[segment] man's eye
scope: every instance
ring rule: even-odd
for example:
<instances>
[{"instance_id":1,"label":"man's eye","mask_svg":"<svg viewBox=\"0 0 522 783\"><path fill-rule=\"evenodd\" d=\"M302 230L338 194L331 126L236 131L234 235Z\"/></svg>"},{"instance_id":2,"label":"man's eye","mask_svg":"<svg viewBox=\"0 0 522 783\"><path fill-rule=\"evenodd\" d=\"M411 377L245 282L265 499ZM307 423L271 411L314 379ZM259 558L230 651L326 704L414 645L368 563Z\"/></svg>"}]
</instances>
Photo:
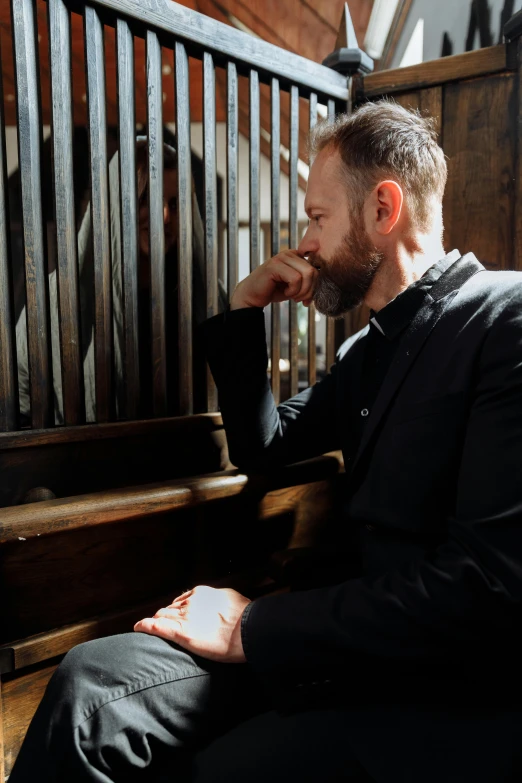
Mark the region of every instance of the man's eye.
<instances>
[{"instance_id":1,"label":"man's eye","mask_svg":"<svg viewBox=\"0 0 522 783\"><path fill-rule=\"evenodd\" d=\"M169 200L169 208L174 211L177 209L177 198L173 198Z\"/></svg>"}]
</instances>

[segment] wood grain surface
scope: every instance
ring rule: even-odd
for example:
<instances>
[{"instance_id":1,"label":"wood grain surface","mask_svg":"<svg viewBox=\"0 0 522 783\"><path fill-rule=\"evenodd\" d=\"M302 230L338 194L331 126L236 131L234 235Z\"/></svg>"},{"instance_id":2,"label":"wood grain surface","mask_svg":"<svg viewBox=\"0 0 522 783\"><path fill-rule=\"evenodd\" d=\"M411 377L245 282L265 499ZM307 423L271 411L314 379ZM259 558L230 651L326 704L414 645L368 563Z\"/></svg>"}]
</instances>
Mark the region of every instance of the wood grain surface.
<instances>
[{"instance_id":1,"label":"wood grain surface","mask_svg":"<svg viewBox=\"0 0 522 783\"><path fill-rule=\"evenodd\" d=\"M456 55L450 56L412 66L385 71L378 71L367 76L363 79L365 96L369 98L384 94L440 84L450 81L457 81L506 70L509 64L508 60L507 49L506 45L498 45Z\"/></svg>"}]
</instances>

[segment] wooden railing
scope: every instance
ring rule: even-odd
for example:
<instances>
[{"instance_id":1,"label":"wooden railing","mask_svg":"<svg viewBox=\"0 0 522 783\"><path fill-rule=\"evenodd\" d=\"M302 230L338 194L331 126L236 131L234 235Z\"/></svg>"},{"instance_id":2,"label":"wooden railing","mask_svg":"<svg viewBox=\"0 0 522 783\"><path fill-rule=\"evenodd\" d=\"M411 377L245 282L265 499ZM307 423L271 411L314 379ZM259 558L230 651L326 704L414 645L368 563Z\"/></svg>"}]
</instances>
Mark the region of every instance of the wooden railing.
<instances>
[{"instance_id":1,"label":"wooden railing","mask_svg":"<svg viewBox=\"0 0 522 783\"><path fill-rule=\"evenodd\" d=\"M150 416L189 415L194 412L194 385L194 381L193 314L194 295L208 318L218 311L218 250L216 168L216 78L227 90L227 253L225 286L230 294L238 279L238 152L240 80L248 79L250 258L251 270L260 263L260 215L261 85L270 90L271 206L271 253L278 252L280 239L281 111L283 92L288 94L289 161L289 229L291 245L298 245L298 158L307 130L316 123L318 101L326 106L329 117L347 106L348 80L334 71L167 0L153 2L138 0L47 0L50 76L57 284L48 282L48 248L42 213L42 117L39 80L40 48L36 16L42 0L15 0L12 10L24 254L25 310L21 317L26 318L30 413L20 420L17 389L15 322L21 315L13 310L5 154L0 146L0 431L14 431L26 425L38 430L56 426L56 384L61 390L63 423L68 427L85 423L85 385L94 384L96 422L140 419L140 383L146 377L153 387ZM78 267L73 165L74 93L71 38L85 32L86 107L89 132L90 207L93 250L93 290L87 294ZM136 183L135 40L146 41L146 72L148 160L148 220L150 240L150 369L140 365L140 340L144 316L139 306L140 256ZM178 214L178 263L176 299L167 295L163 218L163 144L163 100L162 51L174 60L175 78ZM112 251L106 98L105 29L114 28L116 49L122 276L116 285ZM191 91L189 57L201 61L203 80L204 193L201 208L204 227L202 259L194 258L190 120ZM281 325L278 305L273 305L271 334L272 384L276 398L280 396ZM298 307L291 302L288 340L291 366L289 394L298 391ZM176 310L177 346L167 344L167 310ZM208 374L204 410L217 411L216 389ZM86 325L79 302L88 295L93 322ZM87 344L92 327L93 370L86 362ZM308 352L309 379L315 378L315 349ZM327 367L333 360L333 330L329 325ZM202 290L194 290L194 266L201 270ZM4 119L0 106L0 140L4 139ZM311 332L315 325L313 307L308 314ZM124 390L116 402L116 386ZM50 317L57 307L56 324ZM121 354L121 370L115 358Z\"/></svg>"}]
</instances>

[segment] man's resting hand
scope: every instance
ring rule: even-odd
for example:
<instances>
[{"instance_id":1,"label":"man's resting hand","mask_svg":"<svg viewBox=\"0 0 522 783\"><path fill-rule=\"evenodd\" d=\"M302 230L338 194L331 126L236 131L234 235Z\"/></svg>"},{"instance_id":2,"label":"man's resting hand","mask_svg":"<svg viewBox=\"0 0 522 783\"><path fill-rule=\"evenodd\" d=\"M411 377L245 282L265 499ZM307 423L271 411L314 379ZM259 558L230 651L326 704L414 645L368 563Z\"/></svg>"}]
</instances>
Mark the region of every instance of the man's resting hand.
<instances>
[{"instance_id":1,"label":"man's resting hand","mask_svg":"<svg viewBox=\"0 0 522 783\"><path fill-rule=\"evenodd\" d=\"M250 600L231 588L217 589L206 586L198 586L179 596L167 607L158 610L152 618L145 618L134 625L134 630L158 636L176 643L187 650L205 658L223 662L238 663L246 661L241 640L241 616Z\"/></svg>"},{"instance_id":2,"label":"man's resting hand","mask_svg":"<svg viewBox=\"0 0 522 783\"><path fill-rule=\"evenodd\" d=\"M318 271L293 249L282 252L260 265L249 275L238 284L231 298L230 305L231 310L250 307L264 307L273 302L281 302L291 299L296 302L302 302L306 305L311 304Z\"/></svg>"}]
</instances>

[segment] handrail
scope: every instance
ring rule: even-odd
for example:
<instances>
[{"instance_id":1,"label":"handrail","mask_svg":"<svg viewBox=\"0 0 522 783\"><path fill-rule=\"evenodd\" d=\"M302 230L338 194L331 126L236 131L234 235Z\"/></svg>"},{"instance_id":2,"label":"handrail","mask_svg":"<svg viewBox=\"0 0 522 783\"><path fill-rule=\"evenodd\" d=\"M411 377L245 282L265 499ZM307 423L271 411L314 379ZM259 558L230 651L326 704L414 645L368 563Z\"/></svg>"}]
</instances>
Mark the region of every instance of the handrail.
<instances>
[{"instance_id":1,"label":"handrail","mask_svg":"<svg viewBox=\"0 0 522 783\"><path fill-rule=\"evenodd\" d=\"M287 85L294 84L324 96L344 101L348 100L347 78L322 65L262 40L169 0L90 0L89 5L96 8L107 23L114 23L114 17L122 18L132 23L134 32L145 26L160 34L174 35L176 39L190 46L197 47L197 57L206 51L214 55L218 62L234 61L245 73L251 68L258 70L262 81L269 83L272 77L280 78ZM71 10L81 10L86 4L78 0L67 0Z\"/></svg>"},{"instance_id":2,"label":"handrail","mask_svg":"<svg viewBox=\"0 0 522 783\"><path fill-rule=\"evenodd\" d=\"M261 496L273 490L321 480L334 476L343 468L341 452L333 452L323 456L284 467L273 474L247 475L235 470L228 470L210 474L139 486L127 487L94 493L7 507L0 509L0 544L19 541L21 545L27 540L90 526L105 524L191 507L223 498L236 496L248 491Z\"/></svg>"},{"instance_id":3,"label":"handrail","mask_svg":"<svg viewBox=\"0 0 522 783\"><path fill-rule=\"evenodd\" d=\"M515 64L511 63L509 46L504 45L497 45L465 53L441 58L436 60L397 69L378 71L363 78L364 97L368 98L391 93L435 85L515 69Z\"/></svg>"},{"instance_id":4,"label":"handrail","mask_svg":"<svg viewBox=\"0 0 522 783\"><path fill-rule=\"evenodd\" d=\"M219 413L212 412L185 416L104 423L63 427L51 429L28 429L12 432L0 432L0 452L20 448L35 447L65 443L96 441L114 438L159 434L169 432L182 434L184 430L190 427L192 433L205 432L214 433L223 430L222 419Z\"/></svg>"}]
</instances>

